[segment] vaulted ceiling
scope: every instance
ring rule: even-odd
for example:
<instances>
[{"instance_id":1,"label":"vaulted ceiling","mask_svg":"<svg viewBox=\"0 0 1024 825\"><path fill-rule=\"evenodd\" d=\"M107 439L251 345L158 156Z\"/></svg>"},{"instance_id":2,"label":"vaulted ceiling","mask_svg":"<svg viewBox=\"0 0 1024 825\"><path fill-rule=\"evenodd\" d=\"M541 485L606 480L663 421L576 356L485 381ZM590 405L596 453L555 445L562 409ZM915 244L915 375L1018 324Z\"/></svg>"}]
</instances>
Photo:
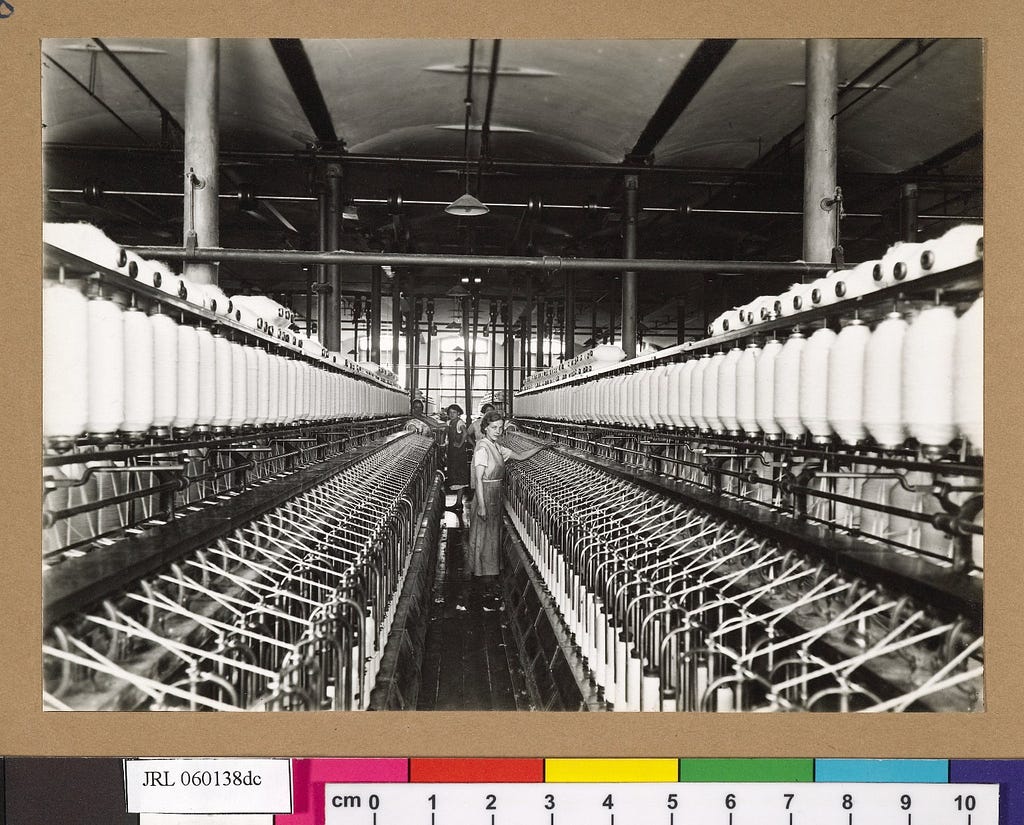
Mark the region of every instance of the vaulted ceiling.
<instances>
[{"instance_id":1,"label":"vaulted ceiling","mask_svg":"<svg viewBox=\"0 0 1024 825\"><path fill-rule=\"evenodd\" d=\"M623 174L639 174L641 195L640 256L655 258L794 260L801 255L805 43L801 40L688 41L298 40L221 40L220 97L221 195L221 244L228 247L317 249L318 241L317 185L326 161L341 161L351 218L344 221L343 245L350 249L443 253L532 254L620 257ZM88 220L124 244L176 244L182 242L182 126L184 122L185 41L152 39L98 40L44 40L43 84L45 219ZM841 40L838 180L844 196L843 244L848 261L874 257L899 238L898 207L902 183L918 183L921 234L941 234L953 217L982 215L982 44L980 40ZM680 299L694 316L778 285L769 279L714 278L706 288L691 277L668 273L641 276L641 316L654 316ZM300 267L224 265L220 276L226 288L301 293L311 275ZM486 217L455 218L442 207L466 190L465 99L470 98L469 189L493 207ZM445 295L462 273L434 268L407 274L417 294ZM506 296L525 289L524 273L483 272L481 294ZM598 274L579 280L580 305L617 292L616 275ZM343 276L346 292L366 291L368 268L349 267ZM557 298L561 290L560 274L533 285Z\"/></svg>"}]
</instances>

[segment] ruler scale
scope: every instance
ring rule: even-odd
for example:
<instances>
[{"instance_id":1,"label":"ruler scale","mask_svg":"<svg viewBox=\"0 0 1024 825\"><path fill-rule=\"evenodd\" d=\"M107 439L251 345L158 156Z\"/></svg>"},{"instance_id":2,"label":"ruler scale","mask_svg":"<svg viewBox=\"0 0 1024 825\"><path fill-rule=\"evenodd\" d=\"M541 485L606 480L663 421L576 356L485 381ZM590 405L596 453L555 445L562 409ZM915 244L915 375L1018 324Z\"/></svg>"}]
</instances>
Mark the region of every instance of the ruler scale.
<instances>
[{"instance_id":1,"label":"ruler scale","mask_svg":"<svg viewBox=\"0 0 1024 825\"><path fill-rule=\"evenodd\" d=\"M324 825L487 825L551 825L554 821L553 803L560 825L831 825L913 825L914 816L927 825L999 825L999 786L978 784L837 783L561 783L554 788L551 783L331 784L324 785Z\"/></svg>"},{"instance_id":2,"label":"ruler scale","mask_svg":"<svg viewBox=\"0 0 1024 825\"><path fill-rule=\"evenodd\" d=\"M485 759L354 758L350 759L202 759L124 760L127 810L144 814L172 813L179 814L261 814L260 825L1008 825L1024 821L1024 762L1009 760L880 759ZM238 825L256 821L239 818ZM221 825L236 825L228 818Z\"/></svg>"}]
</instances>

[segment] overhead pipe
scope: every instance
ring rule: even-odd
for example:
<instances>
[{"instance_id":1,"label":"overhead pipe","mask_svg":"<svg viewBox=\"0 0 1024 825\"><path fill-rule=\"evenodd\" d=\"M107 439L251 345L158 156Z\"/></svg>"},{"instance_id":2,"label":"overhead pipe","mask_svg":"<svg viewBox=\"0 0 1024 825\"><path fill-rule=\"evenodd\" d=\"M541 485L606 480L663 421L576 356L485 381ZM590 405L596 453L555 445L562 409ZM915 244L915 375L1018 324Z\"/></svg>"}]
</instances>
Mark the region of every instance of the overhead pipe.
<instances>
[{"instance_id":1,"label":"overhead pipe","mask_svg":"<svg viewBox=\"0 0 1024 825\"><path fill-rule=\"evenodd\" d=\"M806 46L806 134L804 160L804 203L803 260L818 262L830 261L836 243L837 219L841 204L836 202L837 128L836 122L838 71L838 39L808 39Z\"/></svg>"},{"instance_id":2,"label":"overhead pipe","mask_svg":"<svg viewBox=\"0 0 1024 825\"><path fill-rule=\"evenodd\" d=\"M184 184L185 190L183 222L185 236L182 243L187 246L219 247L219 180L218 167L219 133L218 115L219 105L219 40L210 38L189 38L186 42L184 160ZM216 284L218 280L217 262L187 262L183 273L186 278L198 284Z\"/></svg>"},{"instance_id":3,"label":"overhead pipe","mask_svg":"<svg viewBox=\"0 0 1024 825\"><path fill-rule=\"evenodd\" d=\"M324 253L299 250L205 249L188 250L174 246L126 246L125 249L149 258L171 261L303 264L328 264L334 262L353 265L366 264L381 266L405 267L499 268L549 271L584 271L619 272L624 271L720 274L724 272L753 275L822 275L832 270L832 265L826 262L726 261L702 261L679 259L639 259L583 258L555 256L501 256L446 254L379 253L334 251Z\"/></svg>"},{"instance_id":4,"label":"overhead pipe","mask_svg":"<svg viewBox=\"0 0 1024 825\"><path fill-rule=\"evenodd\" d=\"M563 163L490 159L484 163L485 170L534 171L547 175L560 172L590 172L603 175L610 173L637 174L645 176L672 175L693 178L684 182L694 185L721 186L735 178L758 180L774 179L789 180L792 176L790 172L764 169L688 167L661 165L642 167L606 162L569 162ZM223 159L259 161L281 160L308 163L315 160L327 162L344 162L346 166L379 165L438 168L446 171L463 162L461 158L415 157L343 153L302 149L289 151L236 150L222 152ZM126 147L68 143L45 143L43 152L60 153L89 152L99 154L166 156L181 154L179 149L156 147ZM912 174L923 188L947 189L958 185L974 188L982 186L982 177L978 175L954 174L921 175L916 170ZM907 177L905 172L844 172L844 179L853 180L899 182ZM704 181L700 178L718 175L725 180Z\"/></svg>"},{"instance_id":5,"label":"overhead pipe","mask_svg":"<svg viewBox=\"0 0 1024 825\"><path fill-rule=\"evenodd\" d=\"M799 210L706 208L683 205L676 207L652 206L639 206L637 212L672 213L681 216L703 214L779 217L801 217L805 214ZM183 194L172 192L115 190L97 189L96 194L101 195L132 197L181 198ZM307 196L263 195L244 193L244 197L256 201L295 203L314 203L319 201L319 197ZM580 204L545 204L544 209L571 211L610 212L618 207L594 203ZM981 215L928 214L918 216L922 219L937 220L983 220ZM535 204L511 202L485 202L488 209L531 209ZM883 212L848 212L844 210L844 218L877 220L887 216ZM87 188L69 188L51 187L46 190L49 194L86 196ZM390 201L385 198L352 198L348 201L355 205L386 205ZM447 201L403 199L403 204L409 206L447 206ZM221 193L218 198L236 201L243 197L243 193ZM919 190L926 188L918 185Z\"/></svg>"},{"instance_id":6,"label":"overhead pipe","mask_svg":"<svg viewBox=\"0 0 1024 825\"><path fill-rule=\"evenodd\" d=\"M637 294L637 272L631 269L624 271L622 278L622 347L628 359L635 357L636 353L638 299ZM623 258L631 260L637 257L637 226L639 199L639 180L636 175L625 177L625 201Z\"/></svg>"}]
</instances>

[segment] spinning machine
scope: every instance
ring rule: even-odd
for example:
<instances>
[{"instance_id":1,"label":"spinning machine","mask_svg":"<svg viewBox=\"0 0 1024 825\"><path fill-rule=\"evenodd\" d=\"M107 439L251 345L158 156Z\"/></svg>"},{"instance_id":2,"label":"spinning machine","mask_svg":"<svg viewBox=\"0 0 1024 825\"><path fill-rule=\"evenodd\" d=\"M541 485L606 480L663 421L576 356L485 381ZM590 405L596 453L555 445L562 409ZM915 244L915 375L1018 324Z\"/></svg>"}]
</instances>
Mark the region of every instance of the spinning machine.
<instances>
[{"instance_id":1,"label":"spinning machine","mask_svg":"<svg viewBox=\"0 0 1024 825\"><path fill-rule=\"evenodd\" d=\"M626 361L621 350L603 345L523 383L505 443L518 452L546 439L558 448L509 465L506 480L504 604L536 707L628 711L963 711L983 708L983 495L981 226L964 225L927 244L896 244L885 256L732 309L710 323L707 338ZM414 707L444 502L438 437L405 430L407 398L388 371L352 363L289 328L289 311L264 296L229 296L124 251L89 226L48 225L44 298L44 695L50 709L343 710Z\"/></svg>"},{"instance_id":2,"label":"spinning machine","mask_svg":"<svg viewBox=\"0 0 1024 825\"><path fill-rule=\"evenodd\" d=\"M533 379L516 400L522 431L560 443L559 455L543 454L511 471L508 513L546 584L567 637L573 640L581 682L597 685L599 698L618 710L883 711L980 709L983 701L982 612L982 228L965 224L928 243L897 244L883 257L728 311L711 323L708 338L626 362L598 349Z\"/></svg>"}]
</instances>

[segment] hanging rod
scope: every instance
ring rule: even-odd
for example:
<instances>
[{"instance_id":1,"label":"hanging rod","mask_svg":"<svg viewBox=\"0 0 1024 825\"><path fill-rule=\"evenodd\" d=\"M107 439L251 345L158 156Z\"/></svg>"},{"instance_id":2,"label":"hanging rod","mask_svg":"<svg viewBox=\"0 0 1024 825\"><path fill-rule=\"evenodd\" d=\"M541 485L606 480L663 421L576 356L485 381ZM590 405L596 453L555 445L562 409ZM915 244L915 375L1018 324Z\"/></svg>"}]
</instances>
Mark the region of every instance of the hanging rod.
<instances>
[{"instance_id":1,"label":"hanging rod","mask_svg":"<svg viewBox=\"0 0 1024 825\"><path fill-rule=\"evenodd\" d=\"M297 264L356 264L386 266L525 269L550 271L625 271L751 274L756 275L809 275L824 274L837 268L830 263L749 261L714 261L592 258L569 258L558 256L527 257L507 256L376 253L337 251L333 252L204 248L191 251L175 246L126 246L127 250L147 258L204 263L225 262Z\"/></svg>"},{"instance_id":2,"label":"hanging rod","mask_svg":"<svg viewBox=\"0 0 1024 825\"><path fill-rule=\"evenodd\" d=\"M687 214L728 214L732 215L802 217L804 212L796 210L723 209L701 208L685 205L677 207L649 206L640 207L640 212ZM619 212L619 207L594 203L578 204L558 204L542 203L539 208L546 209L594 212L609 211ZM181 199L184 195L179 192L118 190L103 190L100 194L113 196ZM319 199L312 196L252 195L251 200L287 203L316 203ZM942 214L922 214L917 217L922 220L981 221L983 216ZM531 209L536 204L527 202L486 202L488 208ZM403 199L403 205L416 206L446 206L451 202L442 200ZM348 201L355 205L388 205L389 198L353 198ZM886 216L880 213L843 212L843 218L871 219L876 220ZM48 194L65 195L85 195L85 190L53 187L47 190ZM218 197L223 200L244 200L243 194L220 193Z\"/></svg>"}]
</instances>

